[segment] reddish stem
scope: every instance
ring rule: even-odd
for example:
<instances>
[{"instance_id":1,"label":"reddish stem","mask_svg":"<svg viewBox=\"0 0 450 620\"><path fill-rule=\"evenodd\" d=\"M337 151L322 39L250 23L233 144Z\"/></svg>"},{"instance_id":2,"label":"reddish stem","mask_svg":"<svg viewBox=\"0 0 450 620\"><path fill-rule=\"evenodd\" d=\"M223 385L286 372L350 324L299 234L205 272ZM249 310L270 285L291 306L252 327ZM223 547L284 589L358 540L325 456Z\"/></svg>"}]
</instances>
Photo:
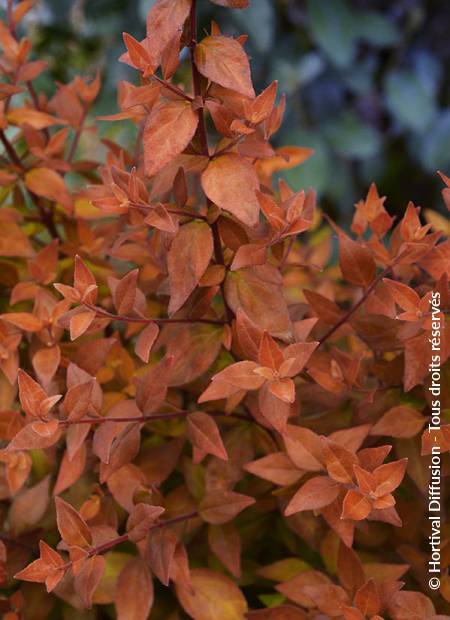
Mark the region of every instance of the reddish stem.
<instances>
[{"instance_id":1,"label":"reddish stem","mask_svg":"<svg viewBox=\"0 0 450 620\"><path fill-rule=\"evenodd\" d=\"M71 163L76 152L81 136L84 126L85 121L89 110L89 107L86 103L83 108L83 113L79 125L76 130L75 135L73 140L67 158L67 162Z\"/></svg>"},{"instance_id":2,"label":"reddish stem","mask_svg":"<svg viewBox=\"0 0 450 620\"><path fill-rule=\"evenodd\" d=\"M192 318L156 318L134 317L120 315L116 315L96 306L83 302L84 307L96 312L97 316L125 322L145 324L155 323L159 325L162 324L190 324L197 323L217 325L225 325L224 321L213 319L204 319L200 318L196 319Z\"/></svg>"},{"instance_id":3,"label":"reddish stem","mask_svg":"<svg viewBox=\"0 0 450 620\"><path fill-rule=\"evenodd\" d=\"M93 548L88 551L88 557L91 557L102 554L108 551L112 548L122 543L129 541L129 534L124 534ZM194 518L198 516L198 512L191 512L191 513L170 519L166 521L162 521L150 527L148 531L159 529L177 524L184 521ZM70 561L57 569L58 570L66 570L72 567L72 562Z\"/></svg>"},{"instance_id":4,"label":"reddish stem","mask_svg":"<svg viewBox=\"0 0 450 620\"><path fill-rule=\"evenodd\" d=\"M348 321L351 317L362 305L364 303L375 288L382 278L386 276L388 272L392 269L393 265L387 267L381 272L377 276L366 290L360 300L333 326L319 339L319 347L327 340L343 325Z\"/></svg>"},{"instance_id":5,"label":"reddish stem","mask_svg":"<svg viewBox=\"0 0 450 620\"><path fill-rule=\"evenodd\" d=\"M71 420L67 419L58 421L61 426L70 426L80 424L101 424L109 422L114 423L143 423L151 421L156 421L170 419L174 419L187 416L195 412L183 410L182 411L163 413L158 413L150 415L134 416L136 417L128 416L113 418L104 417L94 418L83 418ZM208 412L208 415L216 417L225 417L242 420L248 422L253 422L258 424L258 422L251 417L244 414L234 413L227 414L220 412Z\"/></svg>"},{"instance_id":6,"label":"reddish stem","mask_svg":"<svg viewBox=\"0 0 450 620\"><path fill-rule=\"evenodd\" d=\"M173 84L162 79L155 75L154 74L151 78L158 82L161 86L170 90L173 92L186 100L191 103L195 100L194 99L179 88Z\"/></svg>"},{"instance_id":7,"label":"reddish stem","mask_svg":"<svg viewBox=\"0 0 450 620\"><path fill-rule=\"evenodd\" d=\"M189 44L193 86L196 99L202 99L200 76L195 61L195 49L197 42L196 2L196 0L192 0L192 5L190 15L190 29L191 39ZM202 150L202 154L206 157L210 158L205 120L202 106L197 111L199 121L197 131ZM213 222L211 226L213 236L215 259L217 263L225 266L225 264L217 222ZM224 283L221 282L220 287L228 324L231 324L234 315L227 303L225 294ZM213 203L207 197L207 206L210 207Z\"/></svg>"},{"instance_id":8,"label":"reddish stem","mask_svg":"<svg viewBox=\"0 0 450 620\"><path fill-rule=\"evenodd\" d=\"M13 0L7 0L7 16L8 26L11 34L15 39L16 37L16 30L14 21L13 16Z\"/></svg>"},{"instance_id":9,"label":"reddish stem","mask_svg":"<svg viewBox=\"0 0 450 620\"><path fill-rule=\"evenodd\" d=\"M199 219L207 222L207 217L203 215L193 212L181 209L164 208L167 212L173 214L186 217L190 217L194 219ZM131 201L130 206L137 209L142 209L147 211L152 209L154 206L136 202Z\"/></svg>"},{"instance_id":10,"label":"reddish stem","mask_svg":"<svg viewBox=\"0 0 450 620\"><path fill-rule=\"evenodd\" d=\"M11 143L3 130L0 130L0 139L11 161L23 171L25 171L25 167L20 159Z\"/></svg>"}]
</instances>

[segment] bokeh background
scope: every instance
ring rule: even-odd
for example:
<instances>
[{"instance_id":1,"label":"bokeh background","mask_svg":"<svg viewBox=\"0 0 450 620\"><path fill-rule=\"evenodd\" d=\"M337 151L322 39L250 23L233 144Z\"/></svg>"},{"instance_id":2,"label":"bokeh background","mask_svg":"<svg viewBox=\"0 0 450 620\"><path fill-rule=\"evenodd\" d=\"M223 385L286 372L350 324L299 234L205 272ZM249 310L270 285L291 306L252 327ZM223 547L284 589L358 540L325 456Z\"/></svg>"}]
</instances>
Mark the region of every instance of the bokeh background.
<instances>
[{"instance_id":1,"label":"bokeh background","mask_svg":"<svg viewBox=\"0 0 450 620\"><path fill-rule=\"evenodd\" d=\"M450 174L450 107L449 103L450 39L450 2L446 0L269 0L253 0L251 8L242 12L222 9L205 0L199 0L201 26L208 27L211 19L218 20L226 34L248 33L250 37L246 48L252 56L255 85L261 89L276 78L288 98L287 114L283 128L277 136L277 142L314 147L316 156L302 166L285 174L295 189L314 186L318 191L322 206L342 222L348 221L355 201L364 196L371 181L375 180L381 193L388 196L387 206L391 213L402 213L407 197L425 208L442 209L437 168ZM40 54L48 61L51 75L59 81L69 81L76 73L93 74L99 67L103 77L103 88L95 113L104 114L116 111L115 87L120 79L135 80L135 74L117 60L123 50L121 34L125 30L140 39L145 34L145 18L153 0L40 0L27 18L26 27ZM119 138L126 141L127 127L104 129L113 133L126 133Z\"/></svg>"}]
</instances>

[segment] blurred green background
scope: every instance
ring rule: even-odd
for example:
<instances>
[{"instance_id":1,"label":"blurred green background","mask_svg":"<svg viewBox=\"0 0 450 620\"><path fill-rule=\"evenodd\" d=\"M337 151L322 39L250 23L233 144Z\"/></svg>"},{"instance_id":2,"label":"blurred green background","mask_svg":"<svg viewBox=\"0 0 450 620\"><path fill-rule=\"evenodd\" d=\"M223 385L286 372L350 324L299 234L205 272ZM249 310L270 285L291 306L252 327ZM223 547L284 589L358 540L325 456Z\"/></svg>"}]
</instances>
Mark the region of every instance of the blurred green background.
<instances>
[{"instance_id":1,"label":"blurred green background","mask_svg":"<svg viewBox=\"0 0 450 620\"><path fill-rule=\"evenodd\" d=\"M440 193L441 183L436 174L437 168L450 174L450 108L449 104L450 36L450 0L253 0L251 8L244 11L222 9L206 0L199 0L201 31L215 18L227 34L248 33L250 37L246 47L252 58L254 83L260 89L276 78L288 98L287 115L276 142L314 147L316 156L300 168L285 173L294 188L315 186L325 209L342 221L348 220L354 202L364 196L371 181L376 180L380 193L388 196L387 206L392 213L401 214L409 198L425 208L442 209ZM115 87L119 79L135 80L134 72L116 60L123 51L121 32L126 31L139 38L145 34L145 18L153 0L39 0L37 6L27 17L26 27L40 55L48 61L52 76L60 81L69 81L76 73L93 74L98 67L103 74L103 90L95 112L103 114L116 111Z\"/></svg>"}]
</instances>

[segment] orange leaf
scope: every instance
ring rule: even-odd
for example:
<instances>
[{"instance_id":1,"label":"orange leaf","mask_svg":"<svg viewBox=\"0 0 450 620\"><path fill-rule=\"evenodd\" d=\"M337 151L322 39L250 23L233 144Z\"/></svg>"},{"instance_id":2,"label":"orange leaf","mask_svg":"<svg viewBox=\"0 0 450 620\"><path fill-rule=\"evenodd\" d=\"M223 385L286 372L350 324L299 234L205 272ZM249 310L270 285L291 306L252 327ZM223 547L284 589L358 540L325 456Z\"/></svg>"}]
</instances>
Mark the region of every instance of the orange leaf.
<instances>
[{"instance_id":1,"label":"orange leaf","mask_svg":"<svg viewBox=\"0 0 450 620\"><path fill-rule=\"evenodd\" d=\"M322 508L332 503L337 497L340 491L340 487L337 483L326 476L316 476L305 482L295 494L289 503L285 510L285 516L289 516L298 512L306 510L314 510Z\"/></svg>"},{"instance_id":2,"label":"orange leaf","mask_svg":"<svg viewBox=\"0 0 450 620\"><path fill-rule=\"evenodd\" d=\"M72 205L72 200L62 177L55 171L49 168L41 167L43 168L34 168L25 174L25 184L29 190L38 196L46 198L62 204L69 207Z\"/></svg>"},{"instance_id":3,"label":"orange leaf","mask_svg":"<svg viewBox=\"0 0 450 620\"><path fill-rule=\"evenodd\" d=\"M72 486L80 477L83 474L86 462L86 444L82 444L82 445L71 460L66 449L59 468L58 475L53 491L53 495L58 495L68 488Z\"/></svg>"},{"instance_id":4,"label":"orange leaf","mask_svg":"<svg viewBox=\"0 0 450 620\"><path fill-rule=\"evenodd\" d=\"M76 339L82 335L90 326L94 320L96 316L96 312L91 310L80 310L70 318L70 338L72 341Z\"/></svg>"},{"instance_id":5,"label":"orange leaf","mask_svg":"<svg viewBox=\"0 0 450 620\"><path fill-rule=\"evenodd\" d=\"M339 231L339 240L340 252L339 261L343 277L349 282L358 285L367 286L374 280L376 273L376 264L370 251L360 243L353 241L350 237Z\"/></svg>"},{"instance_id":6,"label":"orange leaf","mask_svg":"<svg viewBox=\"0 0 450 620\"><path fill-rule=\"evenodd\" d=\"M40 349L33 355L32 362L33 367L40 381L47 386L53 378L59 366L61 356L60 349L58 345L53 346Z\"/></svg>"},{"instance_id":7,"label":"orange leaf","mask_svg":"<svg viewBox=\"0 0 450 620\"><path fill-rule=\"evenodd\" d=\"M213 35L203 39L195 48L195 62L200 73L212 81L224 87L235 91L247 97L253 98L255 95L252 84L248 58L240 43L231 38L220 35Z\"/></svg>"},{"instance_id":8,"label":"orange leaf","mask_svg":"<svg viewBox=\"0 0 450 620\"><path fill-rule=\"evenodd\" d=\"M114 304L119 315L129 315L132 311L134 307L136 297L137 285L137 281L139 273L139 269L134 269L125 275L116 285L113 292Z\"/></svg>"},{"instance_id":9,"label":"orange leaf","mask_svg":"<svg viewBox=\"0 0 450 620\"><path fill-rule=\"evenodd\" d=\"M376 485L376 495L379 497L390 493L397 488L403 479L408 461L407 457L402 459L381 465L374 470L373 474Z\"/></svg>"},{"instance_id":10,"label":"orange leaf","mask_svg":"<svg viewBox=\"0 0 450 620\"><path fill-rule=\"evenodd\" d=\"M253 165L246 159L234 153L229 153L212 159L203 173L201 179L203 190L211 201L221 208L231 213L240 221L247 226L253 227L258 223L259 209L259 202L255 193L259 188L259 180Z\"/></svg>"},{"instance_id":11,"label":"orange leaf","mask_svg":"<svg viewBox=\"0 0 450 620\"><path fill-rule=\"evenodd\" d=\"M86 608L91 608L93 595L102 578L106 565L106 561L104 557L100 555L95 555L84 560L81 567L75 576L74 583L75 590L82 600L83 604Z\"/></svg>"},{"instance_id":12,"label":"orange leaf","mask_svg":"<svg viewBox=\"0 0 450 620\"><path fill-rule=\"evenodd\" d=\"M34 486L23 490L15 497L9 512L9 518L12 528L13 533L16 535L33 529L41 520L44 516L48 507L50 478L47 476Z\"/></svg>"},{"instance_id":13,"label":"orange leaf","mask_svg":"<svg viewBox=\"0 0 450 620\"><path fill-rule=\"evenodd\" d=\"M370 432L371 435L384 435L389 437L404 438L409 438L418 434L421 430L426 422L426 418L420 414L417 410L410 407L400 405L391 408L375 423Z\"/></svg>"},{"instance_id":14,"label":"orange leaf","mask_svg":"<svg viewBox=\"0 0 450 620\"><path fill-rule=\"evenodd\" d=\"M240 560L241 548L241 540L238 532L232 523L221 525L209 525L208 532L208 542L212 551L227 569L238 579L241 575L241 564Z\"/></svg>"},{"instance_id":15,"label":"orange leaf","mask_svg":"<svg viewBox=\"0 0 450 620\"><path fill-rule=\"evenodd\" d=\"M288 486L297 482L302 477L303 472L296 467L287 454L283 452L274 452L244 465L244 469L252 474L281 486Z\"/></svg>"},{"instance_id":16,"label":"orange leaf","mask_svg":"<svg viewBox=\"0 0 450 620\"><path fill-rule=\"evenodd\" d=\"M198 399L198 403L224 398L235 393L240 390L255 390L262 386L265 380L264 378L254 373L254 370L259 367L255 362L247 361L241 361L227 367L223 370L212 377L212 382Z\"/></svg>"},{"instance_id":17,"label":"orange leaf","mask_svg":"<svg viewBox=\"0 0 450 620\"><path fill-rule=\"evenodd\" d=\"M163 507L150 505L142 503L138 503L133 508L127 521L127 532L130 540L134 542L138 542L146 537L152 525L159 516L165 511Z\"/></svg>"},{"instance_id":18,"label":"orange leaf","mask_svg":"<svg viewBox=\"0 0 450 620\"><path fill-rule=\"evenodd\" d=\"M341 519L349 519L357 521L365 519L371 511L372 507L370 500L359 492L350 488L344 499Z\"/></svg>"},{"instance_id":19,"label":"orange leaf","mask_svg":"<svg viewBox=\"0 0 450 620\"><path fill-rule=\"evenodd\" d=\"M48 423L38 423L45 428L45 432L39 429L35 429L36 423L27 424L26 426L17 433L9 444L7 450L10 451L38 449L41 448L47 448L55 444L59 439L62 433L61 427L59 425L57 420L53 420Z\"/></svg>"},{"instance_id":20,"label":"orange leaf","mask_svg":"<svg viewBox=\"0 0 450 620\"><path fill-rule=\"evenodd\" d=\"M148 176L153 176L169 163L187 147L196 132L198 121L198 116L187 101L168 101L154 107L146 122L143 139L144 147L145 171Z\"/></svg>"},{"instance_id":21,"label":"orange leaf","mask_svg":"<svg viewBox=\"0 0 450 620\"><path fill-rule=\"evenodd\" d=\"M19 394L21 405L26 414L32 417L38 417L41 413L41 405L47 397L46 393L39 384L30 377L26 372L19 368L18 375L18 380Z\"/></svg>"},{"instance_id":22,"label":"orange leaf","mask_svg":"<svg viewBox=\"0 0 450 620\"><path fill-rule=\"evenodd\" d=\"M205 496L199 503L199 514L206 522L214 524L222 524L232 520L243 510L255 503L254 498L231 491L215 491Z\"/></svg>"},{"instance_id":23,"label":"orange leaf","mask_svg":"<svg viewBox=\"0 0 450 620\"><path fill-rule=\"evenodd\" d=\"M185 611L195 620L245 620L248 607L244 596L236 584L228 576L205 569L198 568L191 571L191 588L176 583L176 592L178 600Z\"/></svg>"},{"instance_id":24,"label":"orange leaf","mask_svg":"<svg viewBox=\"0 0 450 620\"><path fill-rule=\"evenodd\" d=\"M147 16L147 33L148 47L152 56L160 61L162 53L177 33L183 30L183 25L190 12L192 0L157 0L153 5Z\"/></svg>"},{"instance_id":25,"label":"orange leaf","mask_svg":"<svg viewBox=\"0 0 450 620\"><path fill-rule=\"evenodd\" d=\"M173 241L167 256L167 262L171 296L168 311L169 315L174 314L182 306L198 284L209 264L213 253L213 239L211 229L205 222L192 222L181 227Z\"/></svg>"},{"instance_id":26,"label":"orange leaf","mask_svg":"<svg viewBox=\"0 0 450 620\"><path fill-rule=\"evenodd\" d=\"M7 116L8 121L12 124L21 126L24 125L29 125L34 129L39 130L58 124L66 124L66 121L52 116L44 112L29 108L15 108L8 113Z\"/></svg>"},{"instance_id":27,"label":"orange leaf","mask_svg":"<svg viewBox=\"0 0 450 620\"><path fill-rule=\"evenodd\" d=\"M259 363L263 366L267 367L275 371L279 369L284 360L283 352L281 350L274 339L265 331L264 331L259 347Z\"/></svg>"},{"instance_id":28,"label":"orange leaf","mask_svg":"<svg viewBox=\"0 0 450 620\"><path fill-rule=\"evenodd\" d=\"M89 528L84 520L75 508L59 497L55 498L57 526L63 540L69 545L85 548L90 546L92 542L92 536Z\"/></svg>"},{"instance_id":29,"label":"orange leaf","mask_svg":"<svg viewBox=\"0 0 450 620\"><path fill-rule=\"evenodd\" d=\"M381 607L379 594L375 582L370 578L355 594L354 603L366 618L379 613Z\"/></svg>"},{"instance_id":30,"label":"orange leaf","mask_svg":"<svg viewBox=\"0 0 450 620\"><path fill-rule=\"evenodd\" d=\"M16 313L9 313L0 315L0 319L1 319L25 331L30 332L38 332L43 328L43 324L42 320L30 313L22 312L18 312Z\"/></svg>"},{"instance_id":31,"label":"orange leaf","mask_svg":"<svg viewBox=\"0 0 450 620\"><path fill-rule=\"evenodd\" d=\"M40 554L40 558L29 565L14 576L17 579L33 582L41 582L45 583L48 594L56 587L65 574L63 569L64 562L61 556L44 542L42 539L39 543Z\"/></svg>"},{"instance_id":32,"label":"orange leaf","mask_svg":"<svg viewBox=\"0 0 450 620\"><path fill-rule=\"evenodd\" d=\"M135 350L136 355L145 363L148 363L151 350L154 343L159 333L159 326L155 323L149 323L140 333L136 341Z\"/></svg>"},{"instance_id":33,"label":"orange leaf","mask_svg":"<svg viewBox=\"0 0 450 620\"><path fill-rule=\"evenodd\" d=\"M198 411L188 415L187 422L187 433L189 438L195 447L206 454L211 454L223 460L228 460L228 456L222 441L219 430L216 423L212 417L202 411Z\"/></svg>"},{"instance_id":34,"label":"orange leaf","mask_svg":"<svg viewBox=\"0 0 450 620\"><path fill-rule=\"evenodd\" d=\"M115 599L115 603L117 615L117 620L145 620L147 619L153 604L153 584L149 569L146 563L141 558L137 557L129 561L121 572L117 581Z\"/></svg>"}]
</instances>

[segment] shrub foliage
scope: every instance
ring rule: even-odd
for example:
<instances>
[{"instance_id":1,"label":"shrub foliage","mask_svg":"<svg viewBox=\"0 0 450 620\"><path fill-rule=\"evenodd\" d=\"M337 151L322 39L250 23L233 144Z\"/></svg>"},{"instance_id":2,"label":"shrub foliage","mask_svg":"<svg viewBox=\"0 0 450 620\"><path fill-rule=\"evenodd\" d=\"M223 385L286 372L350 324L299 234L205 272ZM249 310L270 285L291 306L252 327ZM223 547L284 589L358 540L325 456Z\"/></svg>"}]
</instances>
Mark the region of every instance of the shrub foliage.
<instances>
[{"instance_id":1,"label":"shrub foliage","mask_svg":"<svg viewBox=\"0 0 450 620\"><path fill-rule=\"evenodd\" d=\"M449 408L446 317L449 307L450 243L441 230L446 222L431 215L422 223L419 209L409 203L400 222L390 216L374 184L356 206L350 235L322 216L313 190L293 192L286 182L273 183L272 176L309 158L311 150L297 147L271 148L270 138L281 126L285 103L274 82L256 97L243 37L230 38L213 22L209 35L196 32L196 0L157 0L148 14L148 36L141 42L124 33L126 51L120 59L138 70L139 85L119 84L119 113L98 122L135 123L138 133L133 151L104 139L105 165L76 157L80 137L95 131L88 113L99 89L100 78L57 84L49 101L33 85L46 65L32 56L28 40L17 37L17 25L33 3L8 4L7 21L0 25L1 64L2 222L0 281L10 300L0 317L1 418L2 578L7 594L0 602L6 618L45 618L99 605L98 613L129 620L192 618L196 620L444 619L450 600L448 525L442 524L440 592L427 591L429 457L434 442L448 452L450 435L444 412ZM439 339L442 426L429 433L430 412L436 414L429 367L434 339ZM191 69L191 79L186 87L177 79L180 59ZM231 9L245 8L248 0L212 0ZM442 175L448 204L450 180Z\"/></svg>"}]
</instances>

